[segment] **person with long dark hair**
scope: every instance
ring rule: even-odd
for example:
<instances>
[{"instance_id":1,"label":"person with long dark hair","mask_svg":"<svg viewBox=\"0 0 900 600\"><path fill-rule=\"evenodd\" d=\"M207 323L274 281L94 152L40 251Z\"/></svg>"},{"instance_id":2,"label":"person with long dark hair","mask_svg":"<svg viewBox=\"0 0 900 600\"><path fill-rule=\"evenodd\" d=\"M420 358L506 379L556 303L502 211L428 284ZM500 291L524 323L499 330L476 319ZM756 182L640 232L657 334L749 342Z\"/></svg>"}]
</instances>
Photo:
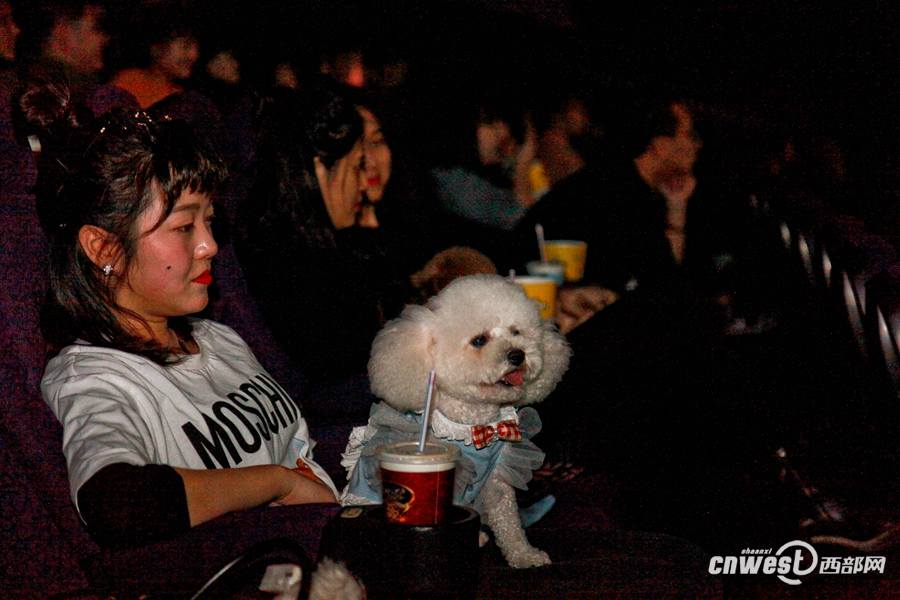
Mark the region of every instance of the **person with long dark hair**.
<instances>
[{"instance_id":1,"label":"person with long dark hair","mask_svg":"<svg viewBox=\"0 0 900 600\"><path fill-rule=\"evenodd\" d=\"M368 105L357 104L357 110L363 122L363 135L362 139L363 153L364 204L360 211L359 224L365 227L376 228L380 225L375 209L376 205L383 199L391 176L393 156L380 120Z\"/></svg>"},{"instance_id":2,"label":"person with long dark hair","mask_svg":"<svg viewBox=\"0 0 900 600\"><path fill-rule=\"evenodd\" d=\"M381 239L398 273L408 275L418 272L440 251L454 245L455 237L446 231L437 210L436 200L431 193L427 170L411 147L412 141L403 135L405 122L398 113L403 112L403 106L397 99L364 92L352 97L363 122L363 175L364 179L363 202L358 222L361 227L381 228Z\"/></svg>"},{"instance_id":3,"label":"person with long dark hair","mask_svg":"<svg viewBox=\"0 0 900 600\"><path fill-rule=\"evenodd\" d=\"M101 541L133 543L170 536L228 512L269 503L292 504L334 501L334 488L326 473L312 459L308 428L298 406L265 371L236 332L213 321L189 317L206 307L217 245L211 229L214 207L211 195L227 174L222 163L182 122L132 112L111 114L95 122L73 107L66 86L43 82L29 87L20 99L20 109L41 138L39 201L50 244L51 293L43 324L47 337L60 352L48 362L41 387L45 399L62 424L72 497L89 530Z\"/></svg>"},{"instance_id":4,"label":"person with long dark hair","mask_svg":"<svg viewBox=\"0 0 900 600\"><path fill-rule=\"evenodd\" d=\"M332 383L364 375L372 339L388 317L399 311L407 294L404 282L388 259L378 223L363 223L365 178L364 174L363 121L348 94L335 83L324 78L312 81L298 92L282 89L264 111L255 183L242 212L241 255L250 286L278 340L312 382Z\"/></svg>"}]
</instances>

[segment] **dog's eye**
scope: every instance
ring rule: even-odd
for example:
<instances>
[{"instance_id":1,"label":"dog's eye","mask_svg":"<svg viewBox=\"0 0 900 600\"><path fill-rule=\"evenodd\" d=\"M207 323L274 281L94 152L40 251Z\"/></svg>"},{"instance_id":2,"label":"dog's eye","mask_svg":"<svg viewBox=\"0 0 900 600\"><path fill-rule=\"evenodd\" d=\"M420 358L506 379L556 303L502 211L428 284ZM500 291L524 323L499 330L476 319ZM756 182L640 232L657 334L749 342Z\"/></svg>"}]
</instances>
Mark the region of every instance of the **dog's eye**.
<instances>
[{"instance_id":1,"label":"dog's eye","mask_svg":"<svg viewBox=\"0 0 900 600\"><path fill-rule=\"evenodd\" d=\"M517 336L521 334L520 333L519 329L515 327L511 327L510 330L510 331L513 336Z\"/></svg>"},{"instance_id":2,"label":"dog's eye","mask_svg":"<svg viewBox=\"0 0 900 600\"><path fill-rule=\"evenodd\" d=\"M471 339L470 342L471 345L477 348L483 347L487 343L488 339L486 335L482 334Z\"/></svg>"}]
</instances>

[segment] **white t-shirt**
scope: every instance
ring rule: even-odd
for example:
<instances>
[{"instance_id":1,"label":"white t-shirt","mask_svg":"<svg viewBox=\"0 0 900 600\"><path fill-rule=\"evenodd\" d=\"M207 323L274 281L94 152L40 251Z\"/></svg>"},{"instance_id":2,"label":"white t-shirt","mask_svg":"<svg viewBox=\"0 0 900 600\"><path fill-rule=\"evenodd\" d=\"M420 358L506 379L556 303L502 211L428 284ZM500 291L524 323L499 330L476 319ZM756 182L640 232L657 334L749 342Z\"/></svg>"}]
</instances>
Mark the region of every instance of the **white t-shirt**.
<instances>
[{"instance_id":1,"label":"white t-shirt","mask_svg":"<svg viewBox=\"0 0 900 600\"><path fill-rule=\"evenodd\" d=\"M72 497L77 504L78 489L100 469L112 463L159 464L192 469L241 467L276 463L293 469L299 457L338 495L327 473L312 460L312 441L298 405L261 367L244 341L230 328L208 320L192 319L193 335L201 352L165 368L143 357L113 349L78 343L66 347L48 363L41 385L44 398L64 427L63 451L66 457Z\"/></svg>"}]
</instances>

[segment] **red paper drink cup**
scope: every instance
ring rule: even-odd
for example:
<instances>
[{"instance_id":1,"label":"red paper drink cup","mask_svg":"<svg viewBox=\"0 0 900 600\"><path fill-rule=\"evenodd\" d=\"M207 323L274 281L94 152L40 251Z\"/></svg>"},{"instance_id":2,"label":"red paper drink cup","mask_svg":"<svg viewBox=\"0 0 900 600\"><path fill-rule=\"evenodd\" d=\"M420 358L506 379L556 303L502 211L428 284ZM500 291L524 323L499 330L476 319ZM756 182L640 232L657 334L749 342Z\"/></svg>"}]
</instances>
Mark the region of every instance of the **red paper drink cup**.
<instances>
[{"instance_id":1,"label":"red paper drink cup","mask_svg":"<svg viewBox=\"0 0 900 600\"><path fill-rule=\"evenodd\" d=\"M434 442L426 443L424 452L419 454L417 442L406 442L383 447L379 452L385 513L388 521L407 525L428 526L438 525L446 521L452 502L456 461L460 452L455 446Z\"/></svg>"}]
</instances>

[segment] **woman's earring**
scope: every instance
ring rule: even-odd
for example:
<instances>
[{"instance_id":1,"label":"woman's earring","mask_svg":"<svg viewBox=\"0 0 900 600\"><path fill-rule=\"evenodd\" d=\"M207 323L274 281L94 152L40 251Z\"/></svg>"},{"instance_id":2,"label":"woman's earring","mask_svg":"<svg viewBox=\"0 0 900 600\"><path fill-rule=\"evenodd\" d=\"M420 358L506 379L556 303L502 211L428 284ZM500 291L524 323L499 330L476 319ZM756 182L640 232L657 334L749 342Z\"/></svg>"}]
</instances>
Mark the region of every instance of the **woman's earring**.
<instances>
[{"instance_id":1,"label":"woman's earring","mask_svg":"<svg viewBox=\"0 0 900 600\"><path fill-rule=\"evenodd\" d=\"M107 277L111 275L113 271L113 268L111 264L107 264L102 267L102 271L105 277L106 276Z\"/></svg>"}]
</instances>

